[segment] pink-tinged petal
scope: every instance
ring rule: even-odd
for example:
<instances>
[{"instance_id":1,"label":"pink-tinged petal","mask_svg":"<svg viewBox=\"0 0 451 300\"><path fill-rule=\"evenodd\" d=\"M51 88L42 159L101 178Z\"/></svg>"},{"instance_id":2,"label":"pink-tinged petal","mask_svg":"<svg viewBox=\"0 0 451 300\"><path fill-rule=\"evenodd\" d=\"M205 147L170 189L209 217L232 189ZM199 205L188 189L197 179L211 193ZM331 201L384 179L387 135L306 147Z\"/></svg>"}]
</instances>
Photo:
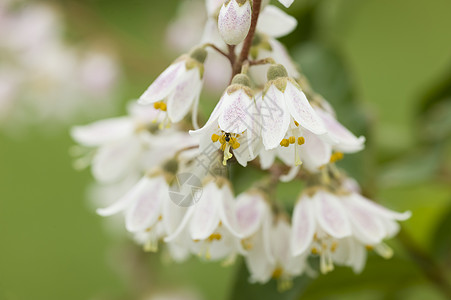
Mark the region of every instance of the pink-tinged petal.
<instances>
[{"instance_id":1,"label":"pink-tinged petal","mask_svg":"<svg viewBox=\"0 0 451 300\"><path fill-rule=\"evenodd\" d=\"M362 136L358 138L353 134L333 117L333 116L319 108L316 108L315 111L320 116L324 123L327 129L329 137L337 143L334 146L334 148L339 151L347 153L351 153L359 151L363 149L364 147L365 138Z\"/></svg>"},{"instance_id":2,"label":"pink-tinged petal","mask_svg":"<svg viewBox=\"0 0 451 300\"><path fill-rule=\"evenodd\" d=\"M170 119L174 124L180 121L186 116L196 100L200 95L201 90L202 86L202 82L200 76L199 69L196 67L186 72L180 79L178 83L168 97L167 104L167 109L168 115Z\"/></svg>"},{"instance_id":3,"label":"pink-tinged petal","mask_svg":"<svg viewBox=\"0 0 451 300\"><path fill-rule=\"evenodd\" d=\"M164 238L164 241L168 243L168 242L172 242L180 240L186 240L187 236L188 236L187 232L188 226L196 209L195 205L188 208L188 209L184 215L183 218L178 226L172 233L168 233L168 236ZM172 228L170 228L171 230L172 232Z\"/></svg>"},{"instance_id":4,"label":"pink-tinged petal","mask_svg":"<svg viewBox=\"0 0 451 300\"><path fill-rule=\"evenodd\" d=\"M207 238L211 235L218 226L220 219L219 220L218 208L220 200L221 195L219 190L215 183L208 183L204 188L202 195L199 200L200 201L194 205L195 209L192 216L189 228L190 235L193 240L203 240Z\"/></svg>"},{"instance_id":5,"label":"pink-tinged petal","mask_svg":"<svg viewBox=\"0 0 451 300\"><path fill-rule=\"evenodd\" d=\"M342 199L344 203L350 219L355 237L365 244L376 244L380 243L385 236L385 230L384 226L379 217L370 210L365 206L355 200L354 197L343 197Z\"/></svg>"},{"instance_id":6,"label":"pink-tinged petal","mask_svg":"<svg viewBox=\"0 0 451 300\"><path fill-rule=\"evenodd\" d=\"M246 37L249 31L251 23L251 19L252 9L249 1L247 1L241 5L237 4L237 0L231 0L231 1L224 3L220 10L218 18L218 29L223 41L230 45L237 45L241 43Z\"/></svg>"},{"instance_id":7,"label":"pink-tinged petal","mask_svg":"<svg viewBox=\"0 0 451 300\"><path fill-rule=\"evenodd\" d=\"M215 107L208 120L206 124L201 128L197 130L191 130L190 129L189 134L194 137L198 137L210 132L213 129L217 129L214 127L218 127L218 120L225 106L224 99L224 95L219 101ZM212 138L208 135L208 139Z\"/></svg>"},{"instance_id":8,"label":"pink-tinged petal","mask_svg":"<svg viewBox=\"0 0 451 300\"><path fill-rule=\"evenodd\" d=\"M257 31L265 34L271 37L278 38L286 35L293 31L297 27L297 22L295 18L289 15L282 10L272 5L267 5L261 12L257 26Z\"/></svg>"},{"instance_id":9,"label":"pink-tinged petal","mask_svg":"<svg viewBox=\"0 0 451 300\"><path fill-rule=\"evenodd\" d=\"M113 142L127 137L133 135L135 127L133 121L128 117L122 117L120 118L115 118L98 121L88 125L82 126L76 126L71 129L71 135L74 140L79 143L85 146L92 147L101 145Z\"/></svg>"},{"instance_id":10,"label":"pink-tinged petal","mask_svg":"<svg viewBox=\"0 0 451 300\"><path fill-rule=\"evenodd\" d=\"M218 122L220 128L225 132L240 134L244 132L247 128L251 126L252 118L252 106L254 105L254 101L241 89L240 89L230 94L226 91L222 97L223 105L222 113L219 117Z\"/></svg>"},{"instance_id":11,"label":"pink-tinged petal","mask_svg":"<svg viewBox=\"0 0 451 300\"><path fill-rule=\"evenodd\" d=\"M254 234L258 230L262 223L262 218L263 220L266 205L262 197L257 193L243 193L237 197L236 206L236 217L240 228L240 232L244 239Z\"/></svg>"},{"instance_id":12,"label":"pink-tinged petal","mask_svg":"<svg viewBox=\"0 0 451 300\"><path fill-rule=\"evenodd\" d=\"M145 176L142 180L146 183L139 185L140 189L135 190L134 196L135 200L131 208L127 211L125 221L127 230L131 232L141 231L155 225L162 212L162 205L163 201L169 201L168 197L168 187L165 181L164 177L155 177L151 178Z\"/></svg>"},{"instance_id":13,"label":"pink-tinged petal","mask_svg":"<svg viewBox=\"0 0 451 300\"><path fill-rule=\"evenodd\" d=\"M186 72L185 61L183 60L169 66L149 87L143 94L139 99L139 103L144 104L154 103L155 102L160 101L167 97L179 82L180 77Z\"/></svg>"},{"instance_id":14,"label":"pink-tinged petal","mask_svg":"<svg viewBox=\"0 0 451 300\"><path fill-rule=\"evenodd\" d=\"M396 212L392 210L386 208L364 197L359 194L351 194L354 199L354 200L360 202L361 205L365 205L368 209L382 217L395 220L402 221L409 219L411 216L411 212L407 211L403 213Z\"/></svg>"},{"instance_id":15,"label":"pink-tinged petal","mask_svg":"<svg viewBox=\"0 0 451 300\"><path fill-rule=\"evenodd\" d=\"M293 0L278 0L279 2L287 8L291 6L291 4L295 1Z\"/></svg>"},{"instance_id":16,"label":"pink-tinged petal","mask_svg":"<svg viewBox=\"0 0 451 300\"><path fill-rule=\"evenodd\" d=\"M306 168L311 172L318 171L319 167L329 163L331 156L332 152L332 148L330 145L314 134L308 131L304 131L303 136L306 142L298 148L299 150L301 160Z\"/></svg>"},{"instance_id":17,"label":"pink-tinged petal","mask_svg":"<svg viewBox=\"0 0 451 300\"><path fill-rule=\"evenodd\" d=\"M285 91L284 96L289 110L294 119L304 128L310 131L315 134L319 135L324 134L327 132L324 124L320 117L316 113L310 104L305 95L299 88L295 86L290 82L288 82Z\"/></svg>"},{"instance_id":18,"label":"pink-tinged petal","mask_svg":"<svg viewBox=\"0 0 451 300\"><path fill-rule=\"evenodd\" d=\"M219 191L221 200L218 207L218 211L220 219L224 226L226 228L236 237L243 238L242 234L241 234L237 218L236 211L236 206L235 208L236 203L234 197L230 188L226 183Z\"/></svg>"},{"instance_id":19,"label":"pink-tinged petal","mask_svg":"<svg viewBox=\"0 0 451 300\"><path fill-rule=\"evenodd\" d=\"M286 106L283 93L272 84L263 98L263 101L259 101L259 107L262 123L262 139L266 150L277 148L284 137L288 129L290 120L290 114Z\"/></svg>"},{"instance_id":20,"label":"pink-tinged petal","mask_svg":"<svg viewBox=\"0 0 451 300\"><path fill-rule=\"evenodd\" d=\"M324 231L333 237L338 238L343 238L352 234L351 227L345 210L343 206L340 202L341 200L336 196L327 192L322 191L318 191L313 197L315 205L317 220L318 223Z\"/></svg>"},{"instance_id":21,"label":"pink-tinged petal","mask_svg":"<svg viewBox=\"0 0 451 300\"><path fill-rule=\"evenodd\" d=\"M113 144L106 145L100 148L93 159L92 168L93 176L99 181L103 183L113 182L118 180L126 175L128 171L132 169L135 165L134 164L141 150L141 146L139 140L134 137L121 140Z\"/></svg>"},{"instance_id":22,"label":"pink-tinged petal","mask_svg":"<svg viewBox=\"0 0 451 300\"><path fill-rule=\"evenodd\" d=\"M303 196L298 202L295 207L293 213L292 218L293 226L292 224L291 241L291 252L293 256L297 256L302 254L308 249L312 242L316 227L314 216L314 211L313 202L307 196Z\"/></svg>"}]
</instances>

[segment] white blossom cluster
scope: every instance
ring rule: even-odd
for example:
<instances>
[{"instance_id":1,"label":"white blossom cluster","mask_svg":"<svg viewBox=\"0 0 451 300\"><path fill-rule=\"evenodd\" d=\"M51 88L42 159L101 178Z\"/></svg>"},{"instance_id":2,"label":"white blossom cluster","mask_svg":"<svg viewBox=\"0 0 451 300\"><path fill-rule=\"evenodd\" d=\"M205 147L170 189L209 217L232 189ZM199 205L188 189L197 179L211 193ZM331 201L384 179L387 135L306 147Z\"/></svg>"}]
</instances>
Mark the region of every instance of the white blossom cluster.
<instances>
[{"instance_id":1,"label":"white blossom cluster","mask_svg":"<svg viewBox=\"0 0 451 300\"><path fill-rule=\"evenodd\" d=\"M118 80L119 68L115 59L106 51L93 49L79 50L65 42L63 29L64 25L56 9L46 4L8 0L0 2L0 114L1 126L22 125L41 123L69 123L76 117L83 115L95 116L95 112L113 111L111 103L114 94L112 89Z\"/></svg>"},{"instance_id":2,"label":"white blossom cluster","mask_svg":"<svg viewBox=\"0 0 451 300\"><path fill-rule=\"evenodd\" d=\"M159 242L165 244L174 260L181 261L194 254L208 260L221 260L228 265L239 255L244 257L253 282L265 283L272 278L278 279L283 289L289 287L291 278L303 273L314 274L317 268L322 274L332 271L335 264L348 266L358 273L364 268L367 250L371 249L387 259L393 252L383 241L395 235L399 229L397 221L406 220L411 214L391 211L363 197L356 182L337 168L335 162L343 157L343 153L353 153L363 149L365 138L356 136L339 123L329 103L313 91L291 60L285 48L275 39L294 30L297 21L278 8L256 0L206 0L208 18L200 44L174 61L129 108L129 115L73 128L72 135L76 142L92 150L78 161L82 165L92 164L92 173L97 181L112 187L117 200L109 206L98 210L99 215L107 216L119 213L124 215L126 228L146 250L157 251ZM204 82L212 72L228 75L230 80L211 115L201 128L197 125L199 100ZM228 169L256 168L266 176L238 195L234 194L234 179L228 177ZM275 189L280 181L304 181L306 187L292 197L292 211L276 200ZM214 63L215 69L210 71L212 57L221 57L223 61ZM319 269L315 264L309 257L318 257ZM181 180L180 174L191 175L187 180ZM201 185L197 187L194 179L198 179Z\"/></svg>"}]
</instances>

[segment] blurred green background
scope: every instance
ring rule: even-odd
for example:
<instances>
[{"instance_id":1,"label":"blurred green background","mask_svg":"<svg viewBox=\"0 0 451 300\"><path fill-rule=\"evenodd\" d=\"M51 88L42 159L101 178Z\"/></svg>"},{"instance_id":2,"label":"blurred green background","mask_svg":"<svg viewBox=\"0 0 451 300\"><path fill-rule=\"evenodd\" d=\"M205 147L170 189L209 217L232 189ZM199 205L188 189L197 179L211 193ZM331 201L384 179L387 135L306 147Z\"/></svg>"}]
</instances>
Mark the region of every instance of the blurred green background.
<instances>
[{"instance_id":1,"label":"blurred green background","mask_svg":"<svg viewBox=\"0 0 451 300\"><path fill-rule=\"evenodd\" d=\"M341 165L362 184L366 193L387 206L399 210L411 210L414 216L403 224L403 233L389 244L395 248L395 257L387 261L377 256L370 255L367 266L361 275L354 275L350 270L342 268L312 281L302 277L296 280L294 290L278 295L272 283L265 287L247 285L239 262L233 267L224 268L215 263L203 263L195 258L182 265L162 263L157 255L145 254L128 239L109 234L104 219L96 215L86 199L86 189L91 181L90 171L78 172L73 169L69 149L73 144L68 134L69 128L62 128L58 134L45 135L36 126L18 138L0 133L0 299L16 300L83 299L143 299L141 294L176 286L196 289L205 299L299 299L446 299L450 299L451 251L451 24L451 2L447 0L327 0L319 1L297 0L287 12L297 17L300 24L294 33L282 39L317 91L324 95L337 110L338 118L354 132L367 135L367 148L362 153L346 157ZM106 1L68 0L49 2L62 11L66 21L68 39L74 43L99 39L107 41L118 52L125 74L120 96L125 102L138 97L151 81L177 55L166 49L164 29L173 18L179 1ZM280 198L296 197L283 190Z\"/></svg>"}]
</instances>

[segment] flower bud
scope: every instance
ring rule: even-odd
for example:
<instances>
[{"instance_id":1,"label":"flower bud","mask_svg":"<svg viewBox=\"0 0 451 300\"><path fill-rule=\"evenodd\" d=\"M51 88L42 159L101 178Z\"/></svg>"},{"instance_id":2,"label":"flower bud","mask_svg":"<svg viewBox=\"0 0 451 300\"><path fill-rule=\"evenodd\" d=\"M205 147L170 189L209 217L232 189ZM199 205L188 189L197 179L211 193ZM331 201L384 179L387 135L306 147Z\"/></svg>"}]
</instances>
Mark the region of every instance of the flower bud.
<instances>
[{"instance_id":1,"label":"flower bud","mask_svg":"<svg viewBox=\"0 0 451 300\"><path fill-rule=\"evenodd\" d=\"M231 0L228 2L224 3L220 11L218 19L218 26L220 34L222 38L227 44L232 45L236 45L242 42L246 37L249 31L251 23L251 16L252 12L251 5L249 0Z\"/></svg>"},{"instance_id":2,"label":"flower bud","mask_svg":"<svg viewBox=\"0 0 451 300\"><path fill-rule=\"evenodd\" d=\"M269 81L274 80L281 77L288 77L288 74L286 68L282 65L278 64L274 64L273 66L272 64L267 73L268 82Z\"/></svg>"}]
</instances>

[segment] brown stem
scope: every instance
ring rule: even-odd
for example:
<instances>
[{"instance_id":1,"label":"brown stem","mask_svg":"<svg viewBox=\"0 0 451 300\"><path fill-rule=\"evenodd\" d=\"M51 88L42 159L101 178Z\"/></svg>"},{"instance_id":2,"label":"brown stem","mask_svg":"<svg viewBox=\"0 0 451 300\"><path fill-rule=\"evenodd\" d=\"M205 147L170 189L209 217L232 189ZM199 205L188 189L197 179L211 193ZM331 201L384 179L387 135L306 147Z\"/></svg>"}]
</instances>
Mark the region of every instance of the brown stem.
<instances>
[{"instance_id":1,"label":"brown stem","mask_svg":"<svg viewBox=\"0 0 451 300\"><path fill-rule=\"evenodd\" d=\"M243 62L248 58L253 39L255 33L256 27L260 12L262 0L253 0L252 17L251 21L251 25L247 36L244 42L242 50L239 56L238 60L236 60L233 66L233 73L232 77L239 73L241 70Z\"/></svg>"},{"instance_id":2,"label":"brown stem","mask_svg":"<svg viewBox=\"0 0 451 300\"><path fill-rule=\"evenodd\" d=\"M211 43L208 43L203 46L205 47L209 47L213 49L230 60L230 54L228 54L220 49L215 45ZM231 62L232 64L232 61Z\"/></svg>"},{"instance_id":3,"label":"brown stem","mask_svg":"<svg viewBox=\"0 0 451 300\"><path fill-rule=\"evenodd\" d=\"M255 60L249 61L249 65L251 66L258 65L269 64L273 64L275 63L274 59L270 58L264 58L266 59Z\"/></svg>"}]
</instances>

